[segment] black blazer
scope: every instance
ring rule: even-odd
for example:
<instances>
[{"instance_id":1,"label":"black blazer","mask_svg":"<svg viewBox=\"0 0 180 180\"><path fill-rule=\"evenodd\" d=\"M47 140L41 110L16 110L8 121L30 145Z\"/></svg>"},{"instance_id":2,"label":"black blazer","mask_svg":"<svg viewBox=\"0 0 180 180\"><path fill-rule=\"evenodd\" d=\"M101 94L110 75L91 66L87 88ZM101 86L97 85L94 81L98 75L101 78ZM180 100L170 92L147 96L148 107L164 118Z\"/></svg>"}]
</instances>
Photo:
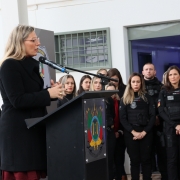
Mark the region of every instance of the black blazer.
<instances>
[{"instance_id":1,"label":"black blazer","mask_svg":"<svg viewBox=\"0 0 180 180\"><path fill-rule=\"evenodd\" d=\"M42 123L30 129L27 129L24 119L28 118L43 117L46 113L46 106L50 105L50 96L47 90L43 90L43 80L40 76L39 71L39 62L30 57L22 60L17 60L11 59L5 60L1 66L0 73L0 89L3 101L1 118L0 121L0 147L1 169L8 171L23 171L42 170L46 170L46 154L45 127Z\"/></svg>"}]
</instances>

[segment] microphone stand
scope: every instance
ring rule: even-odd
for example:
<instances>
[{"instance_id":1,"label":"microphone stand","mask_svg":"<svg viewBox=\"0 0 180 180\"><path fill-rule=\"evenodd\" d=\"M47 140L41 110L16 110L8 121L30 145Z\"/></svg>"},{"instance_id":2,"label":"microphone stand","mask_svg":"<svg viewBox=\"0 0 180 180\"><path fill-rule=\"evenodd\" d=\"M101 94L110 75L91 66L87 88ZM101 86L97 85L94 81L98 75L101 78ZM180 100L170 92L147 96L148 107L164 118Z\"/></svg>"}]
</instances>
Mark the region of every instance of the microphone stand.
<instances>
[{"instance_id":1,"label":"microphone stand","mask_svg":"<svg viewBox=\"0 0 180 180\"><path fill-rule=\"evenodd\" d=\"M63 67L66 69L72 70L78 72L90 75L97 77L101 79L102 89L103 90L105 90L105 85L107 85L110 80L113 81L118 82L118 80L113 78L110 78L106 76L100 74L96 74L87 72L72 68L68 67Z\"/></svg>"}]
</instances>

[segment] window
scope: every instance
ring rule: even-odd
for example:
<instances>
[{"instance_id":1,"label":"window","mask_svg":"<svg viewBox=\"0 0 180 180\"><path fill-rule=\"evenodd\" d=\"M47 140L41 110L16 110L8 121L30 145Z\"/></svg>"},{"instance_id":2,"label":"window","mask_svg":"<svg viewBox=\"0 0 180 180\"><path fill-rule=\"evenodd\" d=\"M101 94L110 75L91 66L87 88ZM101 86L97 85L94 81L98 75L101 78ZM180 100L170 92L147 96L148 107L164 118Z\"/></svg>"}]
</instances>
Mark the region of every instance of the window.
<instances>
[{"instance_id":1,"label":"window","mask_svg":"<svg viewBox=\"0 0 180 180\"><path fill-rule=\"evenodd\" d=\"M130 56L132 60L132 72L137 72L142 73L142 69L145 63L150 62L154 64L156 69L156 77L160 80L161 80L164 73L170 66L175 65L179 67L180 69L180 22L174 22L170 23L169 21L169 23L150 25L138 27L132 27L128 28L128 37L130 45Z\"/></svg>"},{"instance_id":2,"label":"window","mask_svg":"<svg viewBox=\"0 0 180 180\"><path fill-rule=\"evenodd\" d=\"M109 28L105 28L107 29L102 29L94 30L79 32L64 33L60 34L55 34L55 45L56 63L60 64L61 65L70 67L75 68L79 68L87 70L93 69L106 68L111 68L111 60L110 41Z\"/></svg>"}]
</instances>

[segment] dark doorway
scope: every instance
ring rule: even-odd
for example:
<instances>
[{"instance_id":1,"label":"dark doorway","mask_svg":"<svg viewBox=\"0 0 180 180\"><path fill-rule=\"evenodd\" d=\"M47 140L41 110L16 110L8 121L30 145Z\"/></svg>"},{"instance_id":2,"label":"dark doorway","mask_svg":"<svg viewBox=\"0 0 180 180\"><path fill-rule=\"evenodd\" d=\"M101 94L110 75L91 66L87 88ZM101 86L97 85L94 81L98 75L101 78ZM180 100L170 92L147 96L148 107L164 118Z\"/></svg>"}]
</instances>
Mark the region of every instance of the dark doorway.
<instances>
[{"instance_id":1,"label":"dark doorway","mask_svg":"<svg viewBox=\"0 0 180 180\"><path fill-rule=\"evenodd\" d=\"M138 63L139 73L142 73L142 71L144 64L148 63L152 63L152 54L150 53L138 52Z\"/></svg>"}]
</instances>

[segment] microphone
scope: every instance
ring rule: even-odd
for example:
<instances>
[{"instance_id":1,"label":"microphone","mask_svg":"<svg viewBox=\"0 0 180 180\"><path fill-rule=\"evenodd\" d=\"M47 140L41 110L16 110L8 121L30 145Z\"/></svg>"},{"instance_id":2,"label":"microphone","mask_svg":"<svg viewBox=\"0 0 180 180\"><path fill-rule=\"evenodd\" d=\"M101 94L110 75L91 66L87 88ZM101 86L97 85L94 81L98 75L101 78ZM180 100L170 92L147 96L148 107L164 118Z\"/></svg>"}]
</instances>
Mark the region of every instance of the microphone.
<instances>
[{"instance_id":1,"label":"microphone","mask_svg":"<svg viewBox=\"0 0 180 180\"><path fill-rule=\"evenodd\" d=\"M39 60L40 62L49 66L62 72L65 73L69 74L69 72L63 67L62 67L54 62L51 61L46 59L46 58L42 56L38 58L40 59Z\"/></svg>"}]
</instances>

